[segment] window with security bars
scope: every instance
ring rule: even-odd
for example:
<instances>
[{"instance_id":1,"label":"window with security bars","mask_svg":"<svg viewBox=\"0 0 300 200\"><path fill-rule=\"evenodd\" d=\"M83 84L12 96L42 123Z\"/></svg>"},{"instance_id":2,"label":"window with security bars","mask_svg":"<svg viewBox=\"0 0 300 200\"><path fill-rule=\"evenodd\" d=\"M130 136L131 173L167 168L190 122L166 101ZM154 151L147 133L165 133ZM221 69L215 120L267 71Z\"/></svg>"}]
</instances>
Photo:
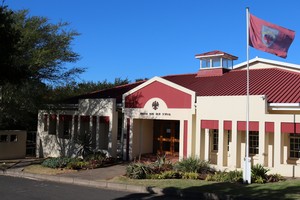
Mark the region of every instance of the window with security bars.
<instances>
[{"instance_id":1,"label":"window with security bars","mask_svg":"<svg viewBox=\"0 0 300 200\"><path fill-rule=\"evenodd\" d=\"M217 129L213 129L213 150L216 151L218 150L218 130Z\"/></svg>"},{"instance_id":2,"label":"window with security bars","mask_svg":"<svg viewBox=\"0 0 300 200\"><path fill-rule=\"evenodd\" d=\"M249 154L258 154L259 152L259 136L258 131L249 131Z\"/></svg>"},{"instance_id":3,"label":"window with security bars","mask_svg":"<svg viewBox=\"0 0 300 200\"><path fill-rule=\"evenodd\" d=\"M300 158L300 135L298 134L291 133L290 136L290 157L293 158Z\"/></svg>"}]
</instances>

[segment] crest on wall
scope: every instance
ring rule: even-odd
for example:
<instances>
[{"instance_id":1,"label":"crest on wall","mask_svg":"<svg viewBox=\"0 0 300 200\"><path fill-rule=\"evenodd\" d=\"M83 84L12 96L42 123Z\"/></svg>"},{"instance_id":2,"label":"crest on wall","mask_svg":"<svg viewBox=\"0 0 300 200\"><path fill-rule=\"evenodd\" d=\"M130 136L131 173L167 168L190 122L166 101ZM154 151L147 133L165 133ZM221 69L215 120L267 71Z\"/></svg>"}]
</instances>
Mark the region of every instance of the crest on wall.
<instances>
[{"instance_id":1,"label":"crest on wall","mask_svg":"<svg viewBox=\"0 0 300 200\"><path fill-rule=\"evenodd\" d=\"M159 106L159 103L156 101L155 100L152 104L152 108L155 110L157 110Z\"/></svg>"}]
</instances>

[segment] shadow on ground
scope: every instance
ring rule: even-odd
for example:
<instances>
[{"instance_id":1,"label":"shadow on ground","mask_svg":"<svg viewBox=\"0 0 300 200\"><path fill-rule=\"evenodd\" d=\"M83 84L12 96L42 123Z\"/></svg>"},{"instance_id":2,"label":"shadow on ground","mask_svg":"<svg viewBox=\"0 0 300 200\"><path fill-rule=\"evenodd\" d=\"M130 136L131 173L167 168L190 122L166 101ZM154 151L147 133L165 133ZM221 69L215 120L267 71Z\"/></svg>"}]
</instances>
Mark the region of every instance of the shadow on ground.
<instances>
[{"instance_id":1,"label":"shadow on ground","mask_svg":"<svg viewBox=\"0 0 300 200\"><path fill-rule=\"evenodd\" d=\"M163 189L162 195L155 195L153 191L149 187L149 193L141 194L142 193L128 195L121 198L117 198L116 200L131 199L150 199L154 200L159 199L213 199L217 200L226 199L226 200L233 199L241 200L242 199L286 199L284 200L300 199L300 185L290 185L288 180L286 186L278 188L276 183L269 183L268 186L264 185L254 184L248 185L233 183L216 183L208 185L193 187L188 188L179 190L176 188L171 187ZM273 184L271 188L269 184Z\"/></svg>"}]
</instances>

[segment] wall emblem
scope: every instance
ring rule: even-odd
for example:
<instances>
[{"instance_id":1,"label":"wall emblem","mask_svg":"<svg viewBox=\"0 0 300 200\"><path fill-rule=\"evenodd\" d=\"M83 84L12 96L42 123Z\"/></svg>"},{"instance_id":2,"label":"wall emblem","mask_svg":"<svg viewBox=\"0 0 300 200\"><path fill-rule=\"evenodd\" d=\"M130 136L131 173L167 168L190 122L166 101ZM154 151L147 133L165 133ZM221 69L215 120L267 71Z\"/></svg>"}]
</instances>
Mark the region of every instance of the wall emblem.
<instances>
[{"instance_id":1,"label":"wall emblem","mask_svg":"<svg viewBox=\"0 0 300 200\"><path fill-rule=\"evenodd\" d=\"M157 110L159 106L159 103L156 101L155 100L152 104L152 108L155 110Z\"/></svg>"}]
</instances>

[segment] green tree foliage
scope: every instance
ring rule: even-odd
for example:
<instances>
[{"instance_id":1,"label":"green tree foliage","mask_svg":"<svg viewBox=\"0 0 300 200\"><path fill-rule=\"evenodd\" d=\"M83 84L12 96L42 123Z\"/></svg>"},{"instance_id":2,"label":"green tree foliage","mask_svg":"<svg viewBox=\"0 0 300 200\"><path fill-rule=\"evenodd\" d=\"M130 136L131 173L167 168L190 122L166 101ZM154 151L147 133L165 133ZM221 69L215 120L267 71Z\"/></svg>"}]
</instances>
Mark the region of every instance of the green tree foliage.
<instances>
[{"instance_id":1,"label":"green tree foliage","mask_svg":"<svg viewBox=\"0 0 300 200\"><path fill-rule=\"evenodd\" d=\"M7 9L7 7L0 7L0 65L1 63L0 72L0 86L7 82L12 82L16 83L17 81L21 79L27 74L25 68L16 64L15 59L19 54L17 46L21 38L21 33L17 29L14 22L14 16L13 12Z\"/></svg>"},{"instance_id":2,"label":"green tree foliage","mask_svg":"<svg viewBox=\"0 0 300 200\"><path fill-rule=\"evenodd\" d=\"M14 12L4 6L0 6L0 101L0 129L36 129L36 120L37 112L41 104L43 104L48 97L46 84L50 84L54 85L72 80L79 74L83 72L85 68L72 67L74 68L67 68L65 63L74 63L79 59L79 55L71 49L71 44L75 37L79 35L77 32L68 28L68 23L62 22L55 24L50 23L47 18L38 16L29 16L28 10L23 10Z\"/></svg>"},{"instance_id":3,"label":"green tree foliage","mask_svg":"<svg viewBox=\"0 0 300 200\"><path fill-rule=\"evenodd\" d=\"M95 82L90 82L92 81L86 82L81 82L79 83L74 81L67 83L64 85L55 86L51 86L50 85L48 94L50 94L49 96L48 103L53 103L60 102L71 97L78 96L84 94L90 93L91 92L103 90L130 83L131 82L127 79L116 78L114 82L108 82L107 80Z\"/></svg>"}]
</instances>

